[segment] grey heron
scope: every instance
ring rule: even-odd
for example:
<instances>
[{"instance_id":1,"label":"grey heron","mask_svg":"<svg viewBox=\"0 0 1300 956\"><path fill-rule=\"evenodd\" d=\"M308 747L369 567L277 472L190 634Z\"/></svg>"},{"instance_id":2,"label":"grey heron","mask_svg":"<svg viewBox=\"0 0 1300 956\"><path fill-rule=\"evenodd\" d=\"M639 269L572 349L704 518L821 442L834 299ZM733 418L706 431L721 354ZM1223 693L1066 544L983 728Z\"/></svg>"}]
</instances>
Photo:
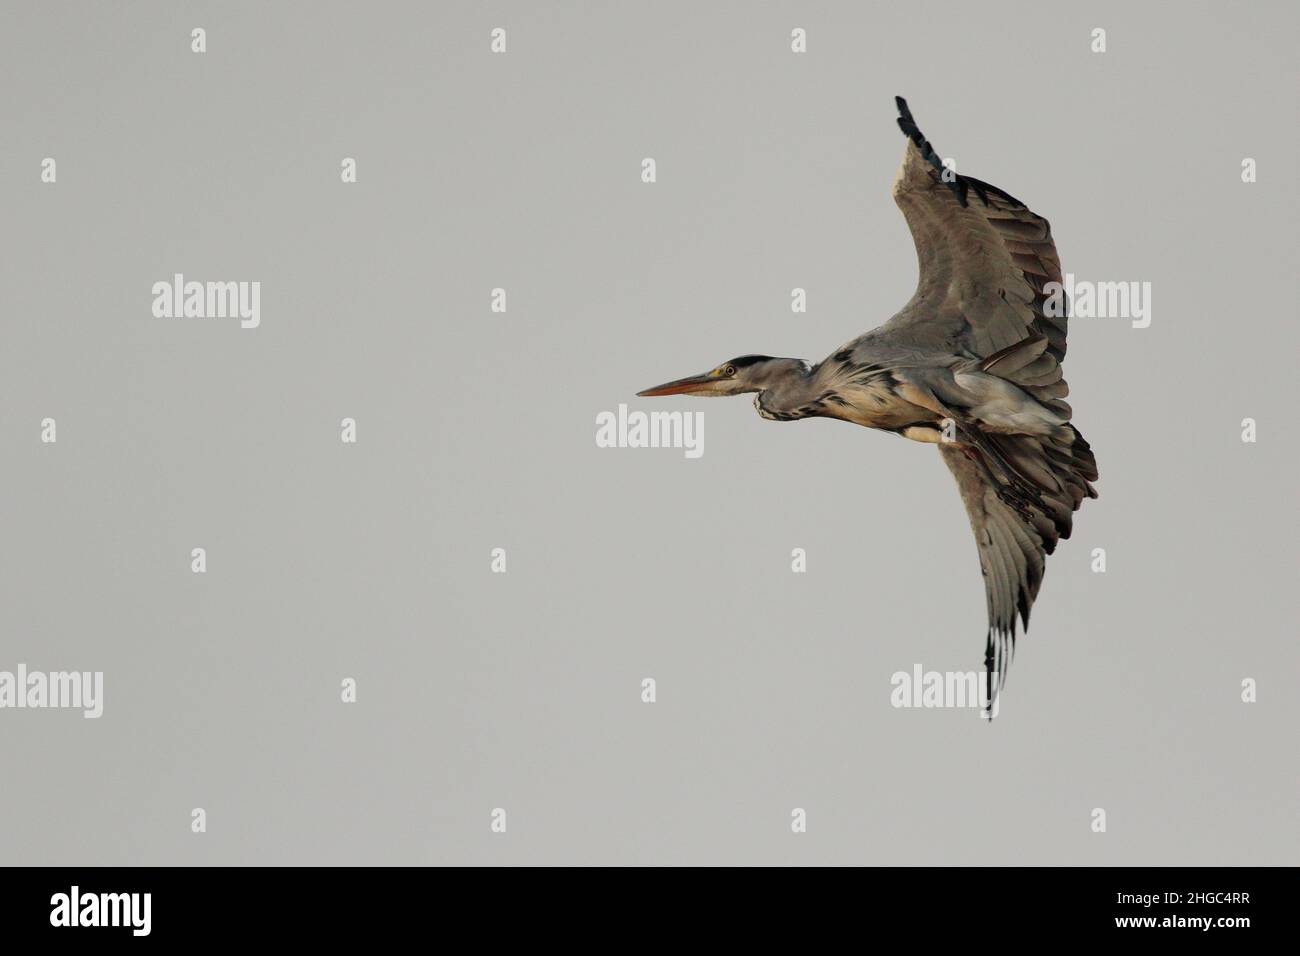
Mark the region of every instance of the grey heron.
<instances>
[{"instance_id":1,"label":"grey heron","mask_svg":"<svg viewBox=\"0 0 1300 956\"><path fill-rule=\"evenodd\" d=\"M955 478L976 539L985 586L988 618L985 663L988 706L1003 688L1019 625L1027 631L1030 611L1042 583L1046 557L1072 530L1072 516L1084 498L1096 497L1097 466L1090 446L1074 426L1061 366L1066 352L1067 308L1050 283L1062 283L1061 267L1048 221L999 188L947 168L917 126L904 99L897 96L898 124L908 139L892 192L913 236L919 262L919 285L909 302L883 325L845 344L817 365L800 359L747 355L728 360L709 371L638 392L640 396L756 394L753 404L763 418L782 422L817 417L837 419L935 445Z\"/></svg>"}]
</instances>

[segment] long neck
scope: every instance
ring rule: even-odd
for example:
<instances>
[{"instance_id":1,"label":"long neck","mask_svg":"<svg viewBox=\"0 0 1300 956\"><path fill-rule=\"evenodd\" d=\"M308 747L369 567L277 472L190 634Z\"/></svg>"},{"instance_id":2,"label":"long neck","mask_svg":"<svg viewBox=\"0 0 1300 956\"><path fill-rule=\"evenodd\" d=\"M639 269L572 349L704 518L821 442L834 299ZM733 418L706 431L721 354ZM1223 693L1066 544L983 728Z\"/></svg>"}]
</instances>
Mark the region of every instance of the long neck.
<instances>
[{"instance_id":1,"label":"long neck","mask_svg":"<svg viewBox=\"0 0 1300 956\"><path fill-rule=\"evenodd\" d=\"M821 414L821 391L813 376L809 363L798 359L779 359L770 363L771 369L766 374L762 389L755 398L754 404L760 415L771 420L789 421Z\"/></svg>"}]
</instances>

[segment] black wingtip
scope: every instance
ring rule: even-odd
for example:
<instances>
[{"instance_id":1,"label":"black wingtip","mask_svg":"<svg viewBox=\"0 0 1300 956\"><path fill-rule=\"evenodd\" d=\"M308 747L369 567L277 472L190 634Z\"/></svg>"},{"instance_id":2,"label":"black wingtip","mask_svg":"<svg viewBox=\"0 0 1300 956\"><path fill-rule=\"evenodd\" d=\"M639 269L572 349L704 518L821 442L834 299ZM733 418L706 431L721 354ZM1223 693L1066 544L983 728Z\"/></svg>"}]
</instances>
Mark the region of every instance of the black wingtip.
<instances>
[{"instance_id":1,"label":"black wingtip","mask_svg":"<svg viewBox=\"0 0 1300 956\"><path fill-rule=\"evenodd\" d=\"M895 102L899 112L897 123L904 134L909 137L916 146L924 160L928 162L943 174L945 170L943 162L917 126L906 101L902 96L895 96ZM965 177L954 175L944 180L948 187L954 194L962 207L966 207L968 203L967 197L968 187ZM987 196L976 188L983 202L988 205Z\"/></svg>"},{"instance_id":2,"label":"black wingtip","mask_svg":"<svg viewBox=\"0 0 1300 956\"><path fill-rule=\"evenodd\" d=\"M895 102L899 113L897 123L901 131L915 142L917 146L924 149L925 141L916 124L905 99L901 96L895 96Z\"/></svg>"},{"instance_id":3,"label":"black wingtip","mask_svg":"<svg viewBox=\"0 0 1300 956\"><path fill-rule=\"evenodd\" d=\"M972 187L985 206L989 205L989 195L994 195L1016 206L1024 208L1025 204L999 188L974 178L966 176L953 176L948 182L948 187L952 190L963 207L968 206L967 193ZM913 141L921 152L922 157L942 172L944 168L942 161L917 126L905 98L901 96L894 96L899 115L896 121L901 131Z\"/></svg>"},{"instance_id":4,"label":"black wingtip","mask_svg":"<svg viewBox=\"0 0 1300 956\"><path fill-rule=\"evenodd\" d=\"M992 628L986 633L986 648L985 659L986 679L985 716L991 722L993 716L994 684L995 655Z\"/></svg>"}]
</instances>

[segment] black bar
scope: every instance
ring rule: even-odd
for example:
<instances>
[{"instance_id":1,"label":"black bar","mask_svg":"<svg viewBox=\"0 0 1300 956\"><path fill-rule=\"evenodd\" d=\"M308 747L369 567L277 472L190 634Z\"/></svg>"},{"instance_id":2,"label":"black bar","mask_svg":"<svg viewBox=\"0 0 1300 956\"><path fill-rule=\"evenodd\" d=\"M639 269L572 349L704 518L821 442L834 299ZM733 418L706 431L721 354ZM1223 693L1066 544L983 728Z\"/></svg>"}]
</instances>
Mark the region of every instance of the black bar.
<instances>
[{"instance_id":1,"label":"black bar","mask_svg":"<svg viewBox=\"0 0 1300 956\"><path fill-rule=\"evenodd\" d=\"M1013 941L1103 936L1177 946L1199 938L1228 946L1259 931L1284 932L1289 922L1283 916L1296 884L1293 868L850 868L794 873L793 868L753 871L706 869L627 876L618 871L597 877L578 869L539 876L524 869L328 868L57 868L1 869L0 920L6 942L25 940L86 944L145 941L217 943L284 940L329 942L398 940L437 925L447 934L469 926L495 934L508 929L547 928L538 945L555 932L585 934L598 926L652 938L669 928L697 923L711 932L764 940L774 933L805 927L818 937L839 926L864 939L896 930L923 938ZM77 922L117 920L117 926L71 926L75 885Z\"/></svg>"}]
</instances>

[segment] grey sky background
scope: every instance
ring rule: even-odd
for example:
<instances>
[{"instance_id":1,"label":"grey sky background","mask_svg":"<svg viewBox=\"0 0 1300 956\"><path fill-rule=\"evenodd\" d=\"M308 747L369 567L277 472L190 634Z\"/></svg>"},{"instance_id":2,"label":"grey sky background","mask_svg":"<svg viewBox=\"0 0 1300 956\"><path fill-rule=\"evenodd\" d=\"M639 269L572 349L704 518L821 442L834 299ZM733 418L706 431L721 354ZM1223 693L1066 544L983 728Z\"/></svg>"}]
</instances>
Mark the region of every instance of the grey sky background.
<instances>
[{"instance_id":1,"label":"grey sky background","mask_svg":"<svg viewBox=\"0 0 1300 956\"><path fill-rule=\"evenodd\" d=\"M0 11L0 204L0 435L6 466L0 505L0 669L103 670L105 713L0 710L0 862L31 864L934 864L1297 864L1296 426L1296 6L1279 3L905 4L797 3L160 3L6 3ZM751 352L819 358L892 314L913 292L916 254L888 190L905 142L894 124L893 95L903 94L938 151L1049 217L1065 269L1086 280L1152 282L1153 324L1075 319L1066 367L1077 424L1096 450L1102 480L1054 557L993 727L969 711L892 709L892 672L981 668L985 603L973 540L953 482L934 449L836 422L765 423L748 401L638 400L636 390ZM150 286L178 271L192 279L261 281L262 327L241 331L237 320L154 319ZM595 447L595 415L618 407L705 411L705 453ZM509 53L489 54L489 32L507 28ZM340 418L358 420L358 444L339 442ZM357 158L359 183L339 182L342 157ZM58 419L58 444L39 442L42 418ZM191 548L207 548L208 573L190 573ZM808 314L789 311L793 287L808 289ZM489 573L494 547L508 550L508 574ZM790 573L791 548L807 549L808 573ZM791 808L807 809L808 833L790 833ZM358 680L358 703L339 702L342 678ZM489 832L494 806L508 810L508 833ZM790 53L792 28L808 30L808 53ZM1089 51L1092 28L1107 29L1108 53ZM1258 420L1258 443L1240 442L1242 418ZM1258 704L1239 701L1245 677L1259 681ZM45 156L58 160L58 183L39 182ZM645 676L658 680L658 703L639 702ZM1258 160L1258 183L1241 183L1242 158ZM508 290L508 313L488 311L496 286ZM190 53L190 29L202 26L209 52ZM208 811L207 833L189 832L193 807ZM1092 808L1107 810L1108 833L1090 832ZM1107 549L1108 573L1089 571L1094 547ZM657 159L658 183L639 181L645 156Z\"/></svg>"}]
</instances>

